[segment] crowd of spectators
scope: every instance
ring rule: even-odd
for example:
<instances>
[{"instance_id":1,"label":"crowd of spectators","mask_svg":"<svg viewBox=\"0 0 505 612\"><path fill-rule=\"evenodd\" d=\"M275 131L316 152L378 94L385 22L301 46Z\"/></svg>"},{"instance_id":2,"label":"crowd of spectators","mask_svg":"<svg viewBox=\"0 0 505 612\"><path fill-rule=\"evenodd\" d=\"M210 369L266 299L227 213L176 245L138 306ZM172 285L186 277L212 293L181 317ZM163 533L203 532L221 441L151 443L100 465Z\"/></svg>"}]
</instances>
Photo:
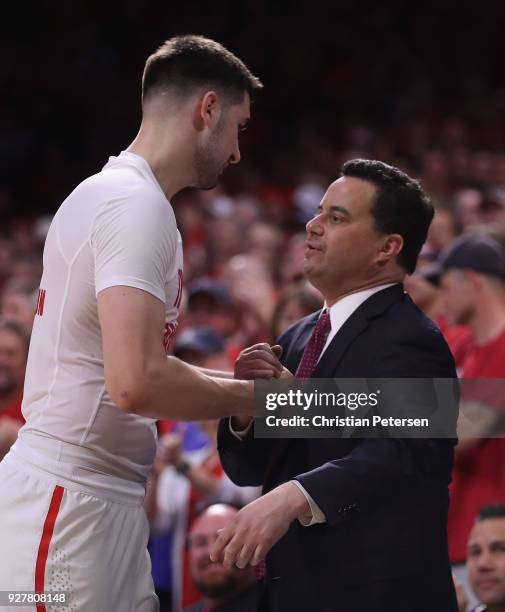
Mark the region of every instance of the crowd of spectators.
<instances>
[{"instance_id":1,"label":"crowd of spectators","mask_svg":"<svg viewBox=\"0 0 505 612\"><path fill-rule=\"evenodd\" d=\"M243 141L243 162L228 172L220 188L207 192L184 191L173 200L184 244L184 296L180 324L171 348L179 358L206 367L230 371L241 349L260 341L272 342L293 322L322 306L321 295L303 280L304 226L345 160L360 156L389 162L418 177L435 204L436 214L416 272L407 281L406 290L444 332L463 376L505 378L505 279L481 270L479 251L464 267L466 276L443 278L431 273L431 266L461 236L475 235L492 241L499 261L505 244L505 76L496 60L504 43L498 20L483 27L478 8L461 7L457 15L424 10L412 17L412 8L393 1L388 12L365 2L366 20L360 7L330 8L316 16L313 2L280 2L277 10L266 1L227 3L223 11L188 2L176 17L166 3L152 2L148 11L134 0L121 3L121 12L101 3L38 3L37 20L25 20L19 28L15 6L5 12L2 29L5 70L0 77L3 86L0 161L0 459L7 450L23 421L20 408L27 341L37 303L44 239L53 213L74 186L129 143L139 118L138 85L143 61L156 43L177 32L196 31L219 38L245 59L266 84L265 93L253 108L253 122ZM206 572L203 560L193 566L184 542L191 541L193 520L209 503L244 504L259 492L237 491L222 473L215 448L215 424L161 423L159 451L146 501L146 511L153 527L153 574L167 611L172 599L198 606L198 593L193 578ZM451 559L456 565L465 563L467 536L482 504L505 501L502 472L505 456L503 440L465 439L457 449L449 524ZM451 45L471 21L480 51ZM307 25L312 18L319 34L307 37ZM424 47L426 31L431 31L432 43ZM370 48L380 48L381 54L370 58ZM234 511L216 512L220 521ZM48 32L60 32L56 45Z\"/></svg>"}]
</instances>

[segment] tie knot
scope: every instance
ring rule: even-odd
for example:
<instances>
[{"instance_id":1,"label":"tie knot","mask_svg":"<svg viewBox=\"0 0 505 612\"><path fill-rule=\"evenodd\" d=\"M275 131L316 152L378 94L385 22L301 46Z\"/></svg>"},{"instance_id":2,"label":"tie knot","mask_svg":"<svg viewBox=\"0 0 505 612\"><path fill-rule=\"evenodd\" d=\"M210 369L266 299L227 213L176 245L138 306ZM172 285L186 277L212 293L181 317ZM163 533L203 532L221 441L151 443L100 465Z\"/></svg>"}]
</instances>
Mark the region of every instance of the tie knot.
<instances>
[{"instance_id":1,"label":"tie knot","mask_svg":"<svg viewBox=\"0 0 505 612\"><path fill-rule=\"evenodd\" d=\"M331 328L331 323L329 311L325 310L326 311L322 312L318 320L314 329L314 333L328 333Z\"/></svg>"}]
</instances>

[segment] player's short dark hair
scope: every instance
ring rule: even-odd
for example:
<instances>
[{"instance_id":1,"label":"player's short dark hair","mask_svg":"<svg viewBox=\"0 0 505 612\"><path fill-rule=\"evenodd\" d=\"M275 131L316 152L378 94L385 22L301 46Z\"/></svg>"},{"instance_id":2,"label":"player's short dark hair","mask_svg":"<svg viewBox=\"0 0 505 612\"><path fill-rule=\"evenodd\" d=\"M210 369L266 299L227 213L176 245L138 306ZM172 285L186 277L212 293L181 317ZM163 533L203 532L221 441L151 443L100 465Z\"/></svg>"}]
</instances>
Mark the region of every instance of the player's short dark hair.
<instances>
[{"instance_id":1,"label":"player's short dark hair","mask_svg":"<svg viewBox=\"0 0 505 612\"><path fill-rule=\"evenodd\" d=\"M497 518L505 518L505 504L499 503L494 503L483 506L480 510L476 518L476 522L481 522L485 520Z\"/></svg>"},{"instance_id":2,"label":"player's short dark hair","mask_svg":"<svg viewBox=\"0 0 505 612\"><path fill-rule=\"evenodd\" d=\"M232 103L240 103L246 91L252 99L255 93L263 88L261 81L254 75L240 59L218 42L198 35L175 36L165 42L147 59L142 80L142 99L145 100L148 95L157 91L171 90L182 96L192 94L198 88L214 89L228 97Z\"/></svg>"},{"instance_id":3,"label":"player's short dark hair","mask_svg":"<svg viewBox=\"0 0 505 612\"><path fill-rule=\"evenodd\" d=\"M404 241L403 247L398 256L398 262L410 275L415 269L419 253L426 239L428 230L434 215L434 209L428 197L423 191L419 182L397 168L376 160L355 159L346 162L342 168L342 175L359 178L373 183L377 188L377 195L372 205L371 211L374 218L376 230L382 234L388 234L395 233L401 235Z\"/></svg>"}]
</instances>

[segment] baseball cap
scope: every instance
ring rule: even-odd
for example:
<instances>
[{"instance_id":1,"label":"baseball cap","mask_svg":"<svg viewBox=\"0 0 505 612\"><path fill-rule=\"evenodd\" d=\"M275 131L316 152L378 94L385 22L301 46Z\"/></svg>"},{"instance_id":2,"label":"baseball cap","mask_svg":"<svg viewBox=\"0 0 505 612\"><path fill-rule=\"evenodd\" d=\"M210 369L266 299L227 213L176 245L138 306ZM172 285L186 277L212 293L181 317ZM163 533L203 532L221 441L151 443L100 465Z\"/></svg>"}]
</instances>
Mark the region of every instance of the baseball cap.
<instances>
[{"instance_id":1,"label":"baseball cap","mask_svg":"<svg viewBox=\"0 0 505 612\"><path fill-rule=\"evenodd\" d=\"M204 355L209 355L224 351L224 339L220 334L208 326L199 325L185 328L177 335L174 347L174 355L178 356L185 351L189 350L200 353Z\"/></svg>"},{"instance_id":2,"label":"baseball cap","mask_svg":"<svg viewBox=\"0 0 505 612\"><path fill-rule=\"evenodd\" d=\"M208 277L203 277L190 283L188 287L188 302L194 300L196 296L205 295L212 297L217 303L226 306L231 306L231 298L227 287L221 282L215 279Z\"/></svg>"},{"instance_id":3,"label":"baseball cap","mask_svg":"<svg viewBox=\"0 0 505 612\"><path fill-rule=\"evenodd\" d=\"M505 251L499 242L488 236L472 234L464 234L452 242L440 255L434 263L425 267L421 271L422 276L428 280L436 282L443 273L450 269L469 269L479 273L500 278L505 281Z\"/></svg>"}]
</instances>

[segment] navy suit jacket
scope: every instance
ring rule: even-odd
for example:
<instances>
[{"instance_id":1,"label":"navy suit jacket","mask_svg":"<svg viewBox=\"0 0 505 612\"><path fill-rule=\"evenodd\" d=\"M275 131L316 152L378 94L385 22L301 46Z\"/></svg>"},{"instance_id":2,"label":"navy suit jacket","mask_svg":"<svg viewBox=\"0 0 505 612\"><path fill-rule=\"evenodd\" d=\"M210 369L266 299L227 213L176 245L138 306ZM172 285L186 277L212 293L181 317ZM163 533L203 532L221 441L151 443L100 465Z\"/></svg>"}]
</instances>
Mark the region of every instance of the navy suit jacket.
<instances>
[{"instance_id":1,"label":"navy suit jacket","mask_svg":"<svg viewBox=\"0 0 505 612\"><path fill-rule=\"evenodd\" d=\"M320 612L457 611L448 558L446 530L449 486L455 439L254 439L253 428L242 442L230 433L228 419L223 419L219 426L218 443L221 460L227 475L238 485L263 485L265 491L292 479L299 481L325 514L327 523L304 527L296 520L267 556L266 592L270 610L278 611L316 610ZM349 318L335 336L316 367L313 378L456 378L454 360L440 331L415 305L399 284L373 294ZM282 361L290 371L295 372L319 314L315 313L293 325L278 341L284 348Z\"/></svg>"}]
</instances>

